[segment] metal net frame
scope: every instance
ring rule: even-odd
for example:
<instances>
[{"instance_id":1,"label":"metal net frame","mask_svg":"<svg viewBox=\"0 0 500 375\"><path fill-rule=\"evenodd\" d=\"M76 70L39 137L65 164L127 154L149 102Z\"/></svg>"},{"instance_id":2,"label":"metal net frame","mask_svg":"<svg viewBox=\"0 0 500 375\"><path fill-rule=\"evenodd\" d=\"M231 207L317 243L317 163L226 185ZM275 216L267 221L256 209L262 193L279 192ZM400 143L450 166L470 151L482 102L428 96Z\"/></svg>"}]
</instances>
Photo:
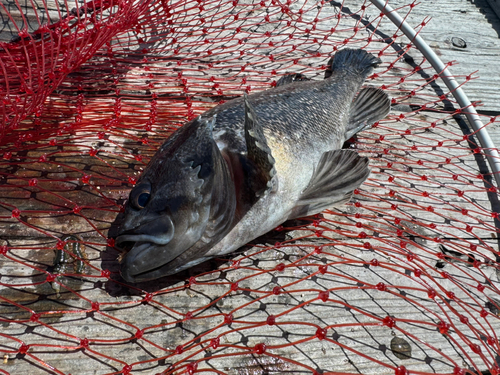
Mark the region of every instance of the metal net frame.
<instances>
[{"instance_id":1,"label":"metal net frame","mask_svg":"<svg viewBox=\"0 0 500 375\"><path fill-rule=\"evenodd\" d=\"M252 374L464 374L500 373L498 329L500 308L497 230L497 188L484 158L497 154L477 143L477 131L470 129L463 117L472 108L460 106L416 46L370 2L273 1L148 1L109 0L82 3L3 2L0 9L14 37L0 43L2 125L0 158L0 351L3 356L0 373L61 374L181 374L185 373ZM301 73L312 79L322 79L330 55L345 47L364 48L384 61L366 83L384 89L392 99L392 114L345 145L370 158L371 176L348 205L285 224L236 253L155 282L128 285L120 278L112 231L127 195L156 149L173 131L209 108L243 94L271 89L285 73ZM409 1L395 10L407 17L417 4ZM485 128L500 123L496 117L480 116ZM455 76L460 88L474 76ZM430 19L423 19L416 29L417 35Z\"/></svg>"}]
</instances>

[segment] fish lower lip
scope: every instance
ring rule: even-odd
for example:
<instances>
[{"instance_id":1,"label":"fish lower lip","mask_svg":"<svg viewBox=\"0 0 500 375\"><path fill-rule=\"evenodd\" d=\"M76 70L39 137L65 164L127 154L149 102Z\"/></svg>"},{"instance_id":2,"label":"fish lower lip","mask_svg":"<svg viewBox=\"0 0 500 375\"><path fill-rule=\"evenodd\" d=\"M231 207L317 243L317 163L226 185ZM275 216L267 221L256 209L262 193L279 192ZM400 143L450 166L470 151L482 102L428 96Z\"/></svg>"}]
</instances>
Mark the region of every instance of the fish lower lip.
<instances>
[{"instance_id":1,"label":"fish lower lip","mask_svg":"<svg viewBox=\"0 0 500 375\"><path fill-rule=\"evenodd\" d=\"M136 254L146 250L152 246L154 246L154 244L150 242L139 242L127 241L123 243L126 245L121 245L121 246L117 248L123 251L123 252L118 258L119 263L123 263L124 260L126 256L129 252L130 253L133 249Z\"/></svg>"},{"instance_id":2,"label":"fish lower lip","mask_svg":"<svg viewBox=\"0 0 500 375\"><path fill-rule=\"evenodd\" d=\"M134 244L141 242L155 244L160 245L164 245L168 243L172 238L172 236L157 236L145 234L125 234L118 236L115 240L115 247L122 249L125 251L130 251Z\"/></svg>"},{"instance_id":3,"label":"fish lower lip","mask_svg":"<svg viewBox=\"0 0 500 375\"><path fill-rule=\"evenodd\" d=\"M142 251L148 248L153 245L152 243L148 242L137 242L133 247L134 250L137 251Z\"/></svg>"},{"instance_id":4,"label":"fish lower lip","mask_svg":"<svg viewBox=\"0 0 500 375\"><path fill-rule=\"evenodd\" d=\"M117 239L115 247L124 253L128 253L132 250L138 251L142 251L153 245L153 243L152 242L144 241L135 241L127 239L126 240L122 240L118 241Z\"/></svg>"}]
</instances>

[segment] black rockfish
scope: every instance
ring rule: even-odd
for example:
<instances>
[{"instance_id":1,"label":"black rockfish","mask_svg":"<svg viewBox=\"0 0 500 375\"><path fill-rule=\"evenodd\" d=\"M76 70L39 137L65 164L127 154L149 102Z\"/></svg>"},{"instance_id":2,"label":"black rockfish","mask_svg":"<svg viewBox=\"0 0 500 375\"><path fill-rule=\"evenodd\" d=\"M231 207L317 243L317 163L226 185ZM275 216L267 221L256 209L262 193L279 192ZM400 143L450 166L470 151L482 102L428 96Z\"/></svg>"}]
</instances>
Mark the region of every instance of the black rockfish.
<instances>
[{"instance_id":1,"label":"black rockfish","mask_svg":"<svg viewBox=\"0 0 500 375\"><path fill-rule=\"evenodd\" d=\"M130 194L115 244L126 252L122 259L121 273L125 280L132 282L145 281L176 273L212 257L232 252L252 240L276 227L286 220L313 214L348 201L353 191L363 183L369 175L368 158L359 156L355 151L341 149L344 141L386 116L390 110L390 100L382 90L374 88L360 89L366 78L381 61L364 50L342 49L331 59L324 80L307 81L299 74L297 81L288 75L280 80L276 88L232 100L213 108L185 125L168 138L153 157Z\"/></svg>"}]
</instances>

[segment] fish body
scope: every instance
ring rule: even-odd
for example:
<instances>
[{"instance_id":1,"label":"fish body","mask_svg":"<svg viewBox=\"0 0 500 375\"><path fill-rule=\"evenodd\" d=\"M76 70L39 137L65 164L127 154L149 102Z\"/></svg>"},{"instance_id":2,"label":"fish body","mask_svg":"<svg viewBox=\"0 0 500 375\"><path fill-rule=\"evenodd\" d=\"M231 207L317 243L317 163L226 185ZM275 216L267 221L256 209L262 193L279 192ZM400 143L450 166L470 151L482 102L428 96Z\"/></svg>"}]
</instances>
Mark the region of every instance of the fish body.
<instances>
[{"instance_id":1,"label":"fish body","mask_svg":"<svg viewBox=\"0 0 500 375\"><path fill-rule=\"evenodd\" d=\"M355 188L359 187L369 175L368 160L351 150L341 150L344 141L386 116L390 109L390 101L383 91L373 88L360 89L366 78L381 61L363 50L343 49L332 58L323 81L308 81L287 76L272 89L229 101L210 110L185 125L170 137L153 157L130 195L116 242L119 247L131 249L123 257L121 274L129 282L145 281L176 273L212 257L231 252L278 226L285 220L317 213L327 208L347 202Z\"/></svg>"}]
</instances>

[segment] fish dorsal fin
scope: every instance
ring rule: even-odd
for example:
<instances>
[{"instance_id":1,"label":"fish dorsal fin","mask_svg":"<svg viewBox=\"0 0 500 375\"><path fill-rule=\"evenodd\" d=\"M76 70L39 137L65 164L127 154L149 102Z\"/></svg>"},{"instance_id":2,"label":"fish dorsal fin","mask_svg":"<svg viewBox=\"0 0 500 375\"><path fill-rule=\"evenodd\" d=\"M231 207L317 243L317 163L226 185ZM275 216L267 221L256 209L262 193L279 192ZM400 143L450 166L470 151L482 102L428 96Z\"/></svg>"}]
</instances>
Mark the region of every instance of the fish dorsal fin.
<instances>
[{"instance_id":1,"label":"fish dorsal fin","mask_svg":"<svg viewBox=\"0 0 500 375\"><path fill-rule=\"evenodd\" d=\"M370 87L366 88L363 88L356 97L351 105L350 113L344 140L347 140L357 133L369 127L379 120L384 118L390 111L390 107L391 103L389 98L385 92L379 88Z\"/></svg>"},{"instance_id":2,"label":"fish dorsal fin","mask_svg":"<svg viewBox=\"0 0 500 375\"><path fill-rule=\"evenodd\" d=\"M261 125L254 109L250 103L246 94L244 98L245 112L245 120L244 127L247 150L247 156L253 165L253 170L249 171L250 187L255 193L257 197L264 196L272 187L272 180L276 173L275 166L275 160L268 145Z\"/></svg>"},{"instance_id":3,"label":"fish dorsal fin","mask_svg":"<svg viewBox=\"0 0 500 375\"><path fill-rule=\"evenodd\" d=\"M354 150L335 150L323 153L307 187L303 191L297 203L288 219L315 214L333 206L345 203L349 200L354 190L360 186L367 178L370 172L368 165L368 158L359 156Z\"/></svg>"},{"instance_id":4,"label":"fish dorsal fin","mask_svg":"<svg viewBox=\"0 0 500 375\"><path fill-rule=\"evenodd\" d=\"M304 75L300 73L287 73L281 77L276 83L276 87L278 87L286 85L291 83L298 82L309 81L309 79Z\"/></svg>"}]
</instances>

